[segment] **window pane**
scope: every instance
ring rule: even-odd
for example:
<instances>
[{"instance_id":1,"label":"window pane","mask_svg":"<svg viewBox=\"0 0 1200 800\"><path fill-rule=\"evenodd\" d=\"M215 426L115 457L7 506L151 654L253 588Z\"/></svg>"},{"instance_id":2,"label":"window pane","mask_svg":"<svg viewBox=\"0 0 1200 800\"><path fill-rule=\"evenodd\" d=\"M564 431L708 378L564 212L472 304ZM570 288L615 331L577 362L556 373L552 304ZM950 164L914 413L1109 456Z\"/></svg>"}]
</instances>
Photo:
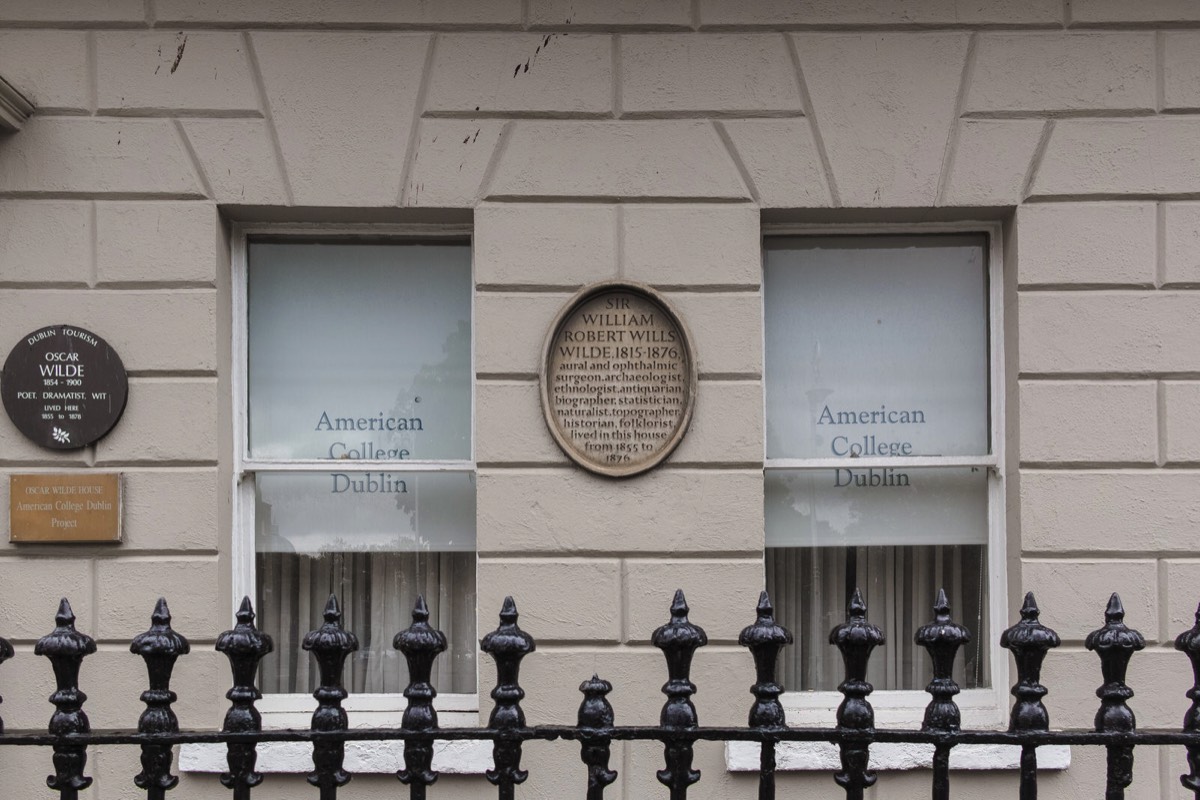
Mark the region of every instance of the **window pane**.
<instances>
[{"instance_id":1,"label":"window pane","mask_svg":"<svg viewBox=\"0 0 1200 800\"><path fill-rule=\"evenodd\" d=\"M827 641L831 630L845 620L846 606L854 587L860 587L868 604L868 620L884 629L888 643L872 652L866 679L877 689L923 690L932 676L928 652L913 642L915 630L933 618L932 607L938 588L945 588L952 607L952 617L971 631L973 639L961 649L954 666L954 679L965 689L990 686L988 643L991 637L988 627L987 548L981 545L936 545L932 546L770 547L766 550L767 586L775 606L777 619L795 634L796 644L783 650L778 678L786 689L834 691L845 675L839 651Z\"/></svg>"},{"instance_id":2,"label":"window pane","mask_svg":"<svg viewBox=\"0 0 1200 800\"><path fill-rule=\"evenodd\" d=\"M309 656L299 646L305 633L321 625L321 612L329 593L337 593L345 611L344 624L360 637L361 650L348 663L346 684L354 692L400 692L408 683L403 657L392 648L392 637L410 623L410 613L418 595L424 594L431 609L431 622L447 634L451 650L439 658L438 687L444 691L475 691L475 490L473 473L409 473L349 472L345 473L259 473L256 477L256 544L261 626L276 637L276 654L263 663L263 687L267 692L307 692L316 687L317 674Z\"/></svg>"},{"instance_id":3,"label":"window pane","mask_svg":"<svg viewBox=\"0 0 1200 800\"><path fill-rule=\"evenodd\" d=\"M469 245L399 245L356 243L256 242L249 247L249 453L256 458L305 459L471 459L471 259Z\"/></svg>"},{"instance_id":4,"label":"window pane","mask_svg":"<svg viewBox=\"0 0 1200 800\"><path fill-rule=\"evenodd\" d=\"M449 648L436 659L432 682L440 692L474 692L476 688L475 643L475 554L471 552L343 552L306 553L258 552L256 562L259 578L258 607L260 627L273 636L276 649L261 662L261 687L265 693L313 692L320 676L313 657L300 646L305 633L322 625L322 611L330 593L337 592L343 608L343 624L359 637L360 649L346 660L344 684L353 693L400 693L408 684L408 672L404 656L392 646L394 635L411 624L411 610L419 593L425 596L431 612L430 624L446 633Z\"/></svg>"},{"instance_id":5,"label":"window pane","mask_svg":"<svg viewBox=\"0 0 1200 800\"><path fill-rule=\"evenodd\" d=\"M827 642L830 630L844 620L847 601L856 586L864 591L872 620L888 633L888 644L873 655L868 679L879 689L923 689L930 678L929 656L911 641L916 628L930 620L937 589L946 588L957 619L975 634L955 668L957 681L966 688L988 686L988 553L991 474L980 468L862 468L855 459L918 456L976 456L990 453L988 278L985 235L794 237L768 240L764 258L767 459L845 459L840 469L766 470L765 499L767 582L781 619L797 633L797 647L784 655L782 679L791 690L835 690L843 676L840 656Z\"/></svg>"},{"instance_id":6,"label":"window pane","mask_svg":"<svg viewBox=\"0 0 1200 800\"><path fill-rule=\"evenodd\" d=\"M332 473L259 473L256 477L256 550L260 552L288 552L317 554L327 552L475 551L475 489L473 473L368 472Z\"/></svg>"},{"instance_id":7,"label":"window pane","mask_svg":"<svg viewBox=\"0 0 1200 800\"><path fill-rule=\"evenodd\" d=\"M908 237L781 238L769 240L764 256L767 458L945 455L979 455L988 453L988 397L986 239L980 236L916 236Z\"/></svg>"},{"instance_id":8,"label":"window pane","mask_svg":"<svg viewBox=\"0 0 1200 800\"><path fill-rule=\"evenodd\" d=\"M986 544L988 537L988 472L980 468L865 469L850 467L833 470L767 470L765 476L765 517L767 546L855 546L937 544Z\"/></svg>"}]
</instances>

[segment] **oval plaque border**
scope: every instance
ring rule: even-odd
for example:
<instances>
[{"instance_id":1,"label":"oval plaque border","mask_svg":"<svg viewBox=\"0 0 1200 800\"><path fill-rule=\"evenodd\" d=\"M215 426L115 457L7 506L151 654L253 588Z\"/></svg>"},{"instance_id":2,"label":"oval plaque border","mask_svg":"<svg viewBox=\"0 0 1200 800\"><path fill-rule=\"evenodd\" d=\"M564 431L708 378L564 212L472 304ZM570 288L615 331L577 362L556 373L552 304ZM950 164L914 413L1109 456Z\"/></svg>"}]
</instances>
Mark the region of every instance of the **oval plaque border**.
<instances>
[{"instance_id":1,"label":"oval plaque border","mask_svg":"<svg viewBox=\"0 0 1200 800\"><path fill-rule=\"evenodd\" d=\"M557 446L575 463L589 472L613 478L633 477L656 468L674 452L690 428L696 402L698 379L694 347L690 330L681 316L662 294L646 284L625 280L610 280L590 284L577 291L561 308L550 325L544 341L539 369L539 391L545 423ZM553 411L547 377L553 345L566 321L585 303L598 295L615 291L621 291L641 295L664 312L681 334L683 356L688 368L685 402L679 425L664 446L650 460L627 466L601 464L588 459L561 433Z\"/></svg>"}]
</instances>

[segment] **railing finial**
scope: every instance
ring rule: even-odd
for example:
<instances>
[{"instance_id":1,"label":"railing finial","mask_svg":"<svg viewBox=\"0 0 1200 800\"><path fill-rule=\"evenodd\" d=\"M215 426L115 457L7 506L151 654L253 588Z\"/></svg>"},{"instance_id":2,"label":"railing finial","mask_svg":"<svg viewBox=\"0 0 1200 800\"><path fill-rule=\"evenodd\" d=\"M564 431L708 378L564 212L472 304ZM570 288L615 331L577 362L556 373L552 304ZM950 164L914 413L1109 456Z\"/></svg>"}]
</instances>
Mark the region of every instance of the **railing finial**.
<instances>
[{"instance_id":1,"label":"railing finial","mask_svg":"<svg viewBox=\"0 0 1200 800\"><path fill-rule=\"evenodd\" d=\"M502 605L499 627L485 636L481 642L481 650L493 656L497 667L497 684L490 695L496 703L489 717L489 727L496 730L511 730L525 727L525 715L519 704L526 694L519 684L519 671L521 659L537 649L534 638L517 626L519 614L512 596L507 596ZM499 788L501 800L510 800L515 794L515 785L522 783L529 777L527 771L520 769L521 743L519 739L497 738L493 744L494 769L486 771L487 780Z\"/></svg>"},{"instance_id":2,"label":"railing finial","mask_svg":"<svg viewBox=\"0 0 1200 800\"><path fill-rule=\"evenodd\" d=\"M357 636L342 627L342 616L336 595L331 593L323 612L324 623L304 637L301 647L313 653L318 665L320 686L312 693L319 705L313 712L310 729L316 731L343 731L348 729L348 717L341 704L348 694L343 685L342 676L346 657L360 648ZM352 777L343 769L344 757L344 741L317 741L313 746L314 771L306 777L310 785L320 787L321 800L334 800L337 788L348 783Z\"/></svg>"},{"instance_id":3,"label":"railing finial","mask_svg":"<svg viewBox=\"0 0 1200 800\"><path fill-rule=\"evenodd\" d=\"M668 680L662 690L668 698L660 714L660 725L669 728L695 728L698 724L697 712L690 698L697 690L690 680L690 670L693 657L698 648L707 644L707 636L704 630L688 620L689 609L682 589L677 589L670 608L672 620L654 631L651 638L653 645L663 651L668 667ZM699 781L700 772L691 768L693 757L693 744L687 739L667 739L665 751L666 767L655 774L659 782L671 789L671 800L681 800L686 797L687 787Z\"/></svg>"},{"instance_id":4,"label":"railing finial","mask_svg":"<svg viewBox=\"0 0 1200 800\"><path fill-rule=\"evenodd\" d=\"M961 713L953 698L961 690L953 678L953 666L956 654L960 647L972 639L969 631L951 619L950 608L944 589L939 588L933 608L934 620L916 630L913 641L927 650L931 656L933 677L925 690L932 696L923 718L922 731L956 732L961 729ZM950 745L936 743L933 758L933 800L946 800L950 797L949 780Z\"/></svg>"},{"instance_id":5,"label":"railing finial","mask_svg":"<svg viewBox=\"0 0 1200 800\"><path fill-rule=\"evenodd\" d=\"M438 693L431 682L432 667L436 657L447 649L447 639L444 633L428 625L430 614L423 595L418 595L412 614L412 624L394 637L393 646L404 654L408 666L409 683L403 694L408 702L402 718L402 729L417 731L435 730L438 726L438 718L432 702ZM432 769L433 740L406 739L404 746L405 768L396 772L398 780L410 787L410 797L414 800L424 800L426 787L434 783L438 776Z\"/></svg>"},{"instance_id":6,"label":"railing finial","mask_svg":"<svg viewBox=\"0 0 1200 800\"><path fill-rule=\"evenodd\" d=\"M845 731L852 731L862 735L860 741L842 741L839 746L842 771L834 775L836 783L844 788L849 800L861 800L865 788L875 785L877 777L869 768L869 743L874 731L874 713L867 697L874 689L866 679L869 656L874 649L886 643L886 637L880 628L868 622L866 618L867 608L859 588L855 589L848 604L847 621L835 627L830 633L829 641L839 649L843 659L846 678L838 687L845 697L837 709L837 729Z\"/></svg>"},{"instance_id":7,"label":"railing finial","mask_svg":"<svg viewBox=\"0 0 1200 800\"><path fill-rule=\"evenodd\" d=\"M757 728L785 727L786 723L785 712L778 699L785 689L776 681L776 662L783 647L794 642L792 633L776 623L774 611L768 592L764 590L760 595L755 623L746 627L740 632L738 641L740 645L749 649L754 659L756 670L756 683L749 689L756 699L749 712L749 726Z\"/></svg>"},{"instance_id":8,"label":"railing finial","mask_svg":"<svg viewBox=\"0 0 1200 800\"><path fill-rule=\"evenodd\" d=\"M1040 671L1048 651L1060 645L1061 641L1057 633L1040 622L1040 611L1033 593L1028 591L1020 610L1021 620L1003 632L1000 641L1001 646L1012 651L1016 663L1018 680L1010 692L1016 699L1010 715L1009 731L1043 731L1049 729L1049 715L1041 699L1049 692L1040 682Z\"/></svg>"},{"instance_id":9,"label":"railing finial","mask_svg":"<svg viewBox=\"0 0 1200 800\"><path fill-rule=\"evenodd\" d=\"M217 639L214 649L225 654L230 662L234 685L225 695L232 703L224 718L223 730L227 732L253 732L261 730L261 716L253 703L262 696L255 684L255 677L260 660L273 650L273 642L269 636L259 631L254 625L255 614L250 599L245 596L235 616L237 623L233 629L225 631ZM228 743L227 748L228 771L219 775L222 785L233 790L235 800L249 798L249 790L262 782L263 776L255 771L257 757L256 746L252 743Z\"/></svg>"},{"instance_id":10,"label":"railing finial","mask_svg":"<svg viewBox=\"0 0 1200 800\"><path fill-rule=\"evenodd\" d=\"M138 722L138 732L143 733L170 733L179 731L178 720L171 706L178 696L168 687L177 658L190 652L190 646L187 639L172 629L170 612L165 599L160 596L152 612L150 628L133 639L129 650L144 659L147 668L149 687L139 698L147 705ZM148 800L162 800L165 792L178 785L178 777L171 774L172 747L160 745L141 745L141 771L134 779L135 785L147 791Z\"/></svg>"},{"instance_id":11,"label":"railing finial","mask_svg":"<svg viewBox=\"0 0 1200 800\"><path fill-rule=\"evenodd\" d=\"M1118 594L1114 592L1109 599L1105 613L1105 624L1088 635L1085 641L1087 649L1096 651L1100 657L1104 684L1095 691L1102 703L1095 717L1095 731L1100 732L1129 732L1136 729L1135 715L1126 703L1135 693L1125 682L1127 667L1133 653L1144 648L1145 642L1142 634L1124 624L1125 610ZM1131 784L1134 756L1133 746L1107 745L1107 798L1121 798L1125 788Z\"/></svg>"},{"instance_id":12,"label":"railing finial","mask_svg":"<svg viewBox=\"0 0 1200 800\"><path fill-rule=\"evenodd\" d=\"M951 619L949 602L943 589L939 589L933 608L934 619L917 630L913 641L927 650L931 656L933 677L925 690L933 697L926 710L921 730L958 731L961 725L961 714L953 698L961 690L952 677L954 660L959 648L971 640L971 632Z\"/></svg>"},{"instance_id":13,"label":"railing finial","mask_svg":"<svg viewBox=\"0 0 1200 800\"><path fill-rule=\"evenodd\" d=\"M87 714L81 709L88 696L79 689L79 674L84 657L96 652L96 643L91 637L75 629L76 618L66 597L61 599L55 619L57 628L35 644L35 655L46 656L51 662L56 680L56 690L49 700L56 708L49 724L49 733L57 735L91 732ZM82 774L87 760L85 745L53 745L55 774L47 778L48 787L59 792L62 800L76 800L79 791L91 785L93 779Z\"/></svg>"},{"instance_id":14,"label":"railing finial","mask_svg":"<svg viewBox=\"0 0 1200 800\"><path fill-rule=\"evenodd\" d=\"M743 629L739 635L738 643L751 651L756 666L756 681L749 691L756 697L749 713L749 724L751 728L769 729L786 727L785 712L778 699L785 689L776 679L776 665L779 654L783 647L794 642L792 632L777 624L769 594L764 590L760 594L756 610L757 614L755 623ZM763 741L760 749L759 798L775 798L775 741Z\"/></svg>"}]
</instances>

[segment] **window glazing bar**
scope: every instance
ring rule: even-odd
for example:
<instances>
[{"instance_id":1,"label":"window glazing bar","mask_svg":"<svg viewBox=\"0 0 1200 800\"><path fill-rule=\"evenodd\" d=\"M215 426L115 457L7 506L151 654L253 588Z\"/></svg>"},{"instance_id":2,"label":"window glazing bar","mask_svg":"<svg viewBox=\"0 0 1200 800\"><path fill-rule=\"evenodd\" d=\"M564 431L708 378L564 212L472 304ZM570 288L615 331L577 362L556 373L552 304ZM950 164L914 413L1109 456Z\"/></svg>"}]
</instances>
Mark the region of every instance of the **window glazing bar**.
<instances>
[{"instance_id":1,"label":"window glazing bar","mask_svg":"<svg viewBox=\"0 0 1200 800\"><path fill-rule=\"evenodd\" d=\"M769 459L764 462L764 469L797 470L824 470L849 467L864 468L925 468L970 467L997 468L999 464L998 456L989 454L978 456L948 456L870 457L851 458L845 457L790 459Z\"/></svg>"}]
</instances>

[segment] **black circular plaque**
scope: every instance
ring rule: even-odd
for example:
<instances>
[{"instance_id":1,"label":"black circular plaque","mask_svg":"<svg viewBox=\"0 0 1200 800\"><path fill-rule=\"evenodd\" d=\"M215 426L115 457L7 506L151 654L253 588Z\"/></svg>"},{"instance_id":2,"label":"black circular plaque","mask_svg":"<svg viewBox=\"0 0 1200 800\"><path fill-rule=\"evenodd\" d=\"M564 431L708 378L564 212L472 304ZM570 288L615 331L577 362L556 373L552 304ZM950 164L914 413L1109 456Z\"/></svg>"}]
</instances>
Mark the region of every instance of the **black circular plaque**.
<instances>
[{"instance_id":1,"label":"black circular plaque","mask_svg":"<svg viewBox=\"0 0 1200 800\"><path fill-rule=\"evenodd\" d=\"M6 412L20 432L42 447L59 450L83 448L105 436L115 425L124 411L128 395L128 379L121 359L105 340L87 330L68 324L57 324L27 334L11 351L0 374L0 392Z\"/></svg>"}]
</instances>

